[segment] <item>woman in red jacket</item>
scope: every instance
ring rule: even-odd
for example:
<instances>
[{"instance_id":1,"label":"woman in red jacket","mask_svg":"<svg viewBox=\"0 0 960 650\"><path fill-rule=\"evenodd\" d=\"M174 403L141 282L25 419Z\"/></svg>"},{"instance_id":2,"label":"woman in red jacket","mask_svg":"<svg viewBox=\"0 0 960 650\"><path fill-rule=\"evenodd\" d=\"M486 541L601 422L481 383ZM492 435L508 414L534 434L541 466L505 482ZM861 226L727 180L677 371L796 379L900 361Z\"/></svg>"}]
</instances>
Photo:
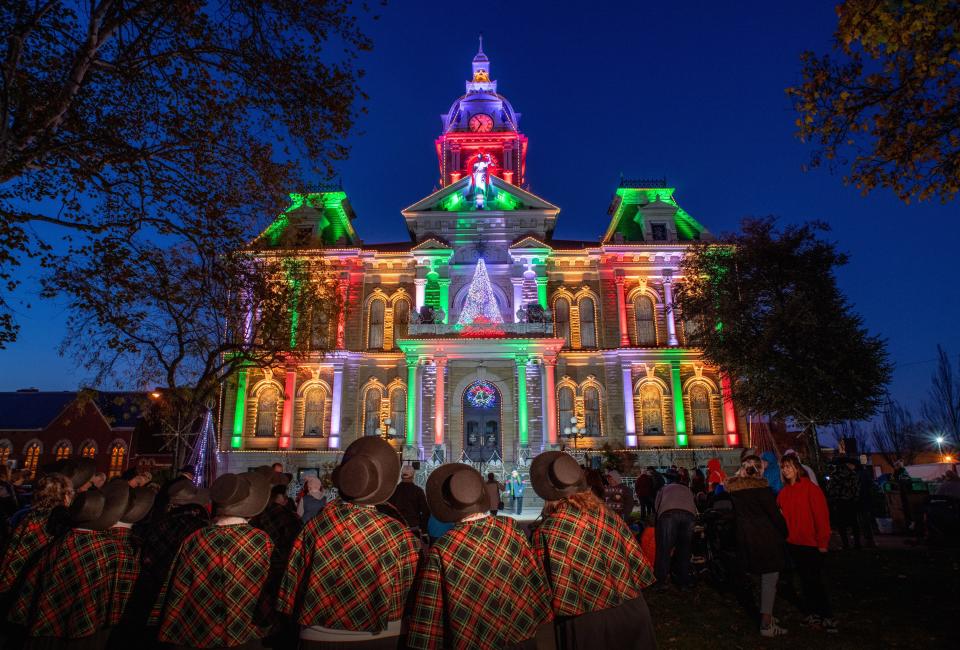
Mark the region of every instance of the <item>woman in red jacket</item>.
<instances>
[{"instance_id":1,"label":"woman in red jacket","mask_svg":"<svg viewBox=\"0 0 960 650\"><path fill-rule=\"evenodd\" d=\"M787 543L790 554L801 580L803 596L802 601L806 624L834 634L837 630L822 578L821 572L831 533L828 509L824 494L816 484L809 480L798 457L789 453L780 460L784 485L776 500L786 521L788 530Z\"/></svg>"}]
</instances>

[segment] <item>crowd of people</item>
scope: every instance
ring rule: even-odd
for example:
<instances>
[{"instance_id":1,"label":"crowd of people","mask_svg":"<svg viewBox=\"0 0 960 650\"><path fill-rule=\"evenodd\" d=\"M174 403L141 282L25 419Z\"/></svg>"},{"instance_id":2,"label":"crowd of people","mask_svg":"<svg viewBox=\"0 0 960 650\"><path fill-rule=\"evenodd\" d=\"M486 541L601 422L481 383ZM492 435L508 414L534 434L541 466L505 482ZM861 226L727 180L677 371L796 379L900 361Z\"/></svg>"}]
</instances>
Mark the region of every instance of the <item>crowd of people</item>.
<instances>
[{"instance_id":1,"label":"crowd of people","mask_svg":"<svg viewBox=\"0 0 960 650\"><path fill-rule=\"evenodd\" d=\"M94 464L86 459L68 459L42 469L28 506L13 509L0 563L0 613L4 622L0 646L14 648L265 648L516 648L655 647L654 630L641 590L654 582L654 573L623 517L590 489L583 470L569 454L548 451L533 459L528 478L512 474L504 485L464 464L446 464L431 472L424 491L414 483L413 468L401 466L394 448L376 436L352 442L331 477L337 496L328 500L321 481L308 477L300 494L290 498L290 477L278 466L219 476L208 490L196 487L189 467L159 487L141 472L95 483ZM523 491L528 487L545 501L543 517L529 534L513 518L496 516L506 495L514 512L522 511ZM436 536L430 532L433 520L445 527Z\"/></svg>"},{"instance_id":2,"label":"crowd of people","mask_svg":"<svg viewBox=\"0 0 960 650\"><path fill-rule=\"evenodd\" d=\"M631 485L618 473L580 465L566 452L545 452L533 459L527 480L514 470L503 483L464 464L444 464L430 473L425 491L414 482L415 474L380 437L365 437L350 444L330 478L338 496L330 500L321 479L309 475L295 497L281 464L218 477L209 490L196 487L190 467L159 486L148 473L133 471L108 482L87 458L64 460L43 469L28 499L0 466L0 501L4 521L0 584L3 648L118 648L132 646L189 648L506 648L655 647L654 631L642 590L690 589L694 583L695 539L703 521L718 522L717 548L727 544L731 553L725 575L765 638L788 633L773 613L778 591L794 596L808 626L831 633L838 630L821 574L833 524L846 548L848 527L857 548L870 526L863 521L863 474L853 461L839 460L824 493L811 469L792 450L780 457L744 452L738 472L728 477L717 458L701 470L646 468ZM545 502L541 516L529 527L498 513L520 514L527 485Z\"/></svg>"}]
</instances>

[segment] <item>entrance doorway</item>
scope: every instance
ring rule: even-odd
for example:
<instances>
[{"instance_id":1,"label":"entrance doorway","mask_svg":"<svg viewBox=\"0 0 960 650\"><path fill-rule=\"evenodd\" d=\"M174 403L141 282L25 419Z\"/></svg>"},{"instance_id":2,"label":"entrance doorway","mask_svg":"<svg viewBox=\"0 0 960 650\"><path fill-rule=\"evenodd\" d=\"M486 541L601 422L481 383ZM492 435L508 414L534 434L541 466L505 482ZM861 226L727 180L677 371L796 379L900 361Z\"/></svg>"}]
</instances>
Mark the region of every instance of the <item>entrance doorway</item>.
<instances>
[{"instance_id":1,"label":"entrance doorway","mask_svg":"<svg viewBox=\"0 0 960 650\"><path fill-rule=\"evenodd\" d=\"M469 460L475 462L487 462L496 455L502 459L501 436L501 394L495 385L485 380L477 380L468 386L464 391L462 399L464 430L464 451Z\"/></svg>"}]
</instances>

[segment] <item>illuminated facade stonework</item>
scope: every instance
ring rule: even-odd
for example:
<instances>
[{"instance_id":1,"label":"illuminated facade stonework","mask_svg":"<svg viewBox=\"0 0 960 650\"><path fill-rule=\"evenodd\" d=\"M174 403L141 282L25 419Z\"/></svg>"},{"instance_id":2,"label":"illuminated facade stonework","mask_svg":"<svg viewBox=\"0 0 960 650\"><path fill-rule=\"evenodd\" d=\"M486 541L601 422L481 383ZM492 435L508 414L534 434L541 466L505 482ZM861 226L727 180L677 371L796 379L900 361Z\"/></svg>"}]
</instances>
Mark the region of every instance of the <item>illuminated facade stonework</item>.
<instances>
[{"instance_id":1,"label":"illuminated facade stonework","mask_svg":"<svg viewBox=\"0 0 960 650\"><path fill-rule=\"evenodd\" d=\"M744 424L726 394L723 374L704 363L698 351L685 346L690 324L672 307L674 286L684 281L678 264L691 241L710 239L711 234L676 203L673 189L658 181L624 181L615 189L607 230L598 241L569 241L553 237L560 209L525 189L527 139L519 129L520 115L498 91L483 51L475 56L466 90L442 117L442 131L436 141L440 189L402 211L411 238L407 242L365 245L352 227L355 216L343 191L293 195L293 205L260 236L259 243L307 259L323 259L333 269L344 306L338 323L330 325L335 349L295 359L288 367L248 371L229 384L223 394L221 444L225 451L263 453L256 461L228 453L230 465L256 465L281 452L305 454L302 467L340 449L360 435L384 435L404 450L404 457L427 460L502 459L509 464L553 447L641 449L641 462L658 464L642 451L738 448Z\"/></svg>"}]
</instances>

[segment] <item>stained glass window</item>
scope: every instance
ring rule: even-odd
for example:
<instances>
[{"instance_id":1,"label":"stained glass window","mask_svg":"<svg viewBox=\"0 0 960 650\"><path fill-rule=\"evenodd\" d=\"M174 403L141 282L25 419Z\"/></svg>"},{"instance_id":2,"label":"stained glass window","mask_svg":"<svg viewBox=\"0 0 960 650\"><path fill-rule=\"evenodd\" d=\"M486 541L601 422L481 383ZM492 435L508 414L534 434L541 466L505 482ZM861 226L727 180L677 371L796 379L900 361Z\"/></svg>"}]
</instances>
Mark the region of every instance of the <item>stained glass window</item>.
<instances>
[{"instance_id":1,"label":"stained glass window","mask_svg":"<svg viewBox=\"0 0 960 650\"><path fill-rule=\"evenodd\" d=\"M496 389L493 385L486 381L477 381L468 388L465 395L468 404L476 408L493 408L497 402Z\"/></svg>"}]
</instances>

